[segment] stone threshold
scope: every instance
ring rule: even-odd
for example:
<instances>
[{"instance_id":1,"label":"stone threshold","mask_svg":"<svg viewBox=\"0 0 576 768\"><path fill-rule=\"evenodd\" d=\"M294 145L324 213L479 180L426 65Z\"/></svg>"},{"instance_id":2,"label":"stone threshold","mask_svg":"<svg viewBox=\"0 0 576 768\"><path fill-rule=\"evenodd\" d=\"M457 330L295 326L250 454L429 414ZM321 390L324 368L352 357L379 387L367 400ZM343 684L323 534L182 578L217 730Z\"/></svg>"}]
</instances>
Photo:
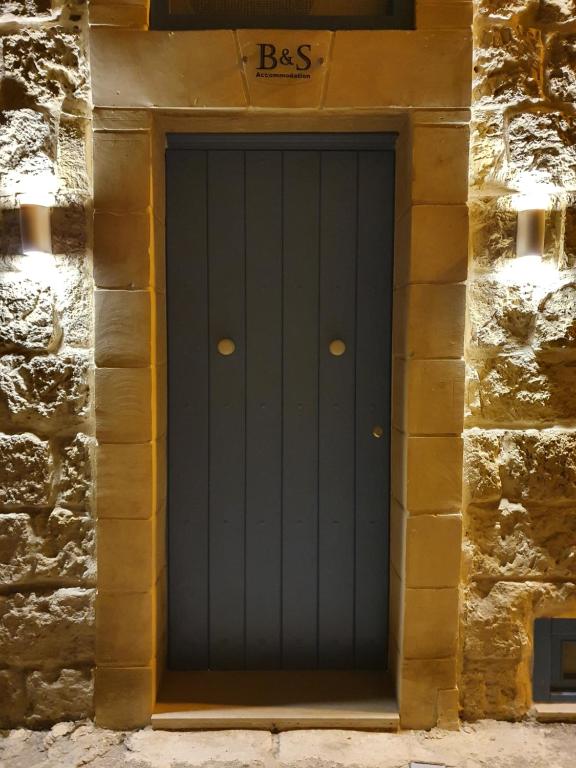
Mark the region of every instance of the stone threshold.
<instances>
[{"instance_id":1,"label":"stone threshold","mask_svg":"<svg viewBox=\"0 0 576 768\"><path fill-rule=\"evenodd\" d=\"M399 712L390 679L380 672L360 671L287 671L263 672L167 672L164 676L151 721L152 728L157 730L256 729L278 731L295 729L326 728L385 731L396 731L399 727Z\"/></svg>"},{"instance_id":2,"label":"stone threshold","mask_svg":"<svg viewBox=\"0 0 576 768\"><path fill-rule=\"evenodd\" d=\"M535 703L532 707L538 721L543 722L576 722L576 702L567 703L557 702L549 703Z\"/></svg>"}]
</instances>

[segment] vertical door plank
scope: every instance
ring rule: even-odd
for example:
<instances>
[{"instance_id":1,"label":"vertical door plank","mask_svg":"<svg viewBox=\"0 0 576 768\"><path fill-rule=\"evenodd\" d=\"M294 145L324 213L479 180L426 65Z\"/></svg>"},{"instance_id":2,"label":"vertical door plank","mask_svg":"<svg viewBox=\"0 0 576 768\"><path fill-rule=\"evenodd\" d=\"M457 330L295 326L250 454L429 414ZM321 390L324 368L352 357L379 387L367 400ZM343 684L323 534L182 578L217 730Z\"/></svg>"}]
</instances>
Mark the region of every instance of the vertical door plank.
<instances>
[{"instance_id":1,"label":"vertical door plank","mask_svg":"<svg viewBox=\"0 0 576 768\"><path fill-rule=\"evenodd\" d=\"M319 419L319 666L325 668L344 668L354 666L355 486L355 333L357 210L356 190L357 152L322 152L321 187L320 287L320 378ZM336 339L345 341L346 349L342 356L332 356L328 345Z\"/></svg>"},{"instance_id":2,"label":"vertical door plank","mask_svg":"<svg viewBox=\"0 0 576 768\"><path fill-rule=\"evenodd\" d=\"M319 153L310 151L284 152L284 356L283 443L283 668L313 668L317 666L317 640L318 456L318 309L319 287Z\"/></svg>"},{"instance_id":3,"label":"vertical door plank","mask_svg":"<svg viewBox=\"0 0 576 768\"><path fill-rule=\"evenodd\" d=\"M206 668L208 664L208 405L208 340L206 194L206 152L174 150L166 154L167 299L168 354L169 364L168 464L169 486L168 545L168 663L170 668Z\"/></svg>"},{"instance_id":4,"label":"vertical door plank","mask_svg":"<svg viewBox=\"0 0 576 768\"><path fill-rule=\"evenodd\" d=\"M281 152L265 151L246 152L246 274L247 350L246 367L247 383L246 486L246 664L249 669L272 669L281 667L281 532L282 354L282 158Z\"/></svg>"},{"instance_id":5,"label":"vertical door plank","mask_svg":"<svg viewBox=\"0 0 576 768\"><path fill-rule=\"evenodd\" d=\"M245 571L244 548L245 514L245 263L244 152L223 150L208 152L208 216L210 355L210 568L210 669L239 669L244 667L244 625ZM222 338L231 338L236 346L235 352L228 356L221 355L216 348Z\"/></svg>"},{"instance_id":6,"label":"vertical door plank","mask_svg":"<svg viewBox=\"0 0 576 768\"><path fill-rule=\"evenodd\" d=\"M356 583L356 666L367 668L381 668L386 666L387 656L388 580L388 546L390 390L391 318L392 286L394 166L392 152L359 152L358 225L357 376L357 472L356 536L357 560ZM371 433L376 424L383 429L383 436L377 440Z\"/></svg>"}]
</instances>

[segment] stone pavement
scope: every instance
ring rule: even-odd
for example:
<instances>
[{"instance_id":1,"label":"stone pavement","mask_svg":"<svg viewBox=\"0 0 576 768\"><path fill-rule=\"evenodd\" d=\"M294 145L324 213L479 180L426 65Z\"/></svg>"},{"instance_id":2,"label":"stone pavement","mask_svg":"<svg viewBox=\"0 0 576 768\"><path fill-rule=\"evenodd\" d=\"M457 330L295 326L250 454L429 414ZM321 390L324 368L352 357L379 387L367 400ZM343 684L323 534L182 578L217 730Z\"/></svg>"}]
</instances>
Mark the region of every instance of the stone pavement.
<instances>
[{"instance_id":1,"label":"stone pavement","mask_svg":"<svg viewBox=\"0 0 576 768\"><path fill-rule=\"evenodd\" d=\"M113 732L95 728L92 723L62 723L47 731L14 730L0 735L0 768L215 768L408 768L410 762L444 765L451 768L576 768L576 725L523 723L515 724L491 721L483 721L465 725L461 731L404 732L399 734L371 733L338 730L295 731L276 734L259 731L227 731L172 733L146 729L131 733Z\"/></svg>"}]
</instances>

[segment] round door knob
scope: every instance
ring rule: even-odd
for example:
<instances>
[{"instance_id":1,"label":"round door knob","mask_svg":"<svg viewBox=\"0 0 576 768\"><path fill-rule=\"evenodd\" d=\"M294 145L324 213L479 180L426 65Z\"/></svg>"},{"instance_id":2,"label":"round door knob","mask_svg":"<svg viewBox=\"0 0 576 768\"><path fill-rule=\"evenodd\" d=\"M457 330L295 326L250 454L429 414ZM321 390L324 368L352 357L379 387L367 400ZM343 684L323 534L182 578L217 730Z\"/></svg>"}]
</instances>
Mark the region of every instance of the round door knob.
<instances>
[{"instance_id":1,"label":"round door knob","mask_svg":"<svg viewBox=\"0 0 576 768\"><path fill-rule=\"evenodd\" d=\"M236 346L233 340L228 338L224 338L219 341L217 347L219 353L224 356L228 356L233 354L235 352Z\"/></svg>"},{"instance_id":2,"label":"round door knob","mask_svg":"<svg viewBox=\"0 0 576 768\"><path fill-rule=\"evenodd\" d=\"M384 433L383 427L379 425L375 425L372 430L372 434L374 438L379 439L383 437Z\"/></svg>"},{"instance_id":3,"label":"round door knob","mask_svg":"<svg viewBox=\"0 0 576 768\"><path fill-rule=\"evenodd\" d=\"M341 356L345 353L346 349L346 345L344 341L340 339L336 339L331 341L329 346L329 350L332 355L337 357Z\"/></svg>"}]
</instances>

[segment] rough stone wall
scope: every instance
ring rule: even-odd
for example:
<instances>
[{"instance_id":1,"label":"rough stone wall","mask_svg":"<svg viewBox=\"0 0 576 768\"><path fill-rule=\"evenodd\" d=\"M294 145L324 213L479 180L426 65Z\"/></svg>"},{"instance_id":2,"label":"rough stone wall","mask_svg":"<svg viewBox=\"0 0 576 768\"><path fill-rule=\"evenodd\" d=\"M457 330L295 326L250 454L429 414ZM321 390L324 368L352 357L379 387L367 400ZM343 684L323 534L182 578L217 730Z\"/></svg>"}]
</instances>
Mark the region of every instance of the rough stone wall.
<instances>
[{"instance_id":1,"label":"rough stone wall","mask_svg":"<svg viewBox=\"0 0 576 768\"><path fill-rule=\"evenodd\" d=\"M533 621L536 616L576 616L576 335L576 5L573 0L478 0L475 17L475 72L471 169L471 255L468 303L464 574L461 685L463 717L519 718L530 708ZM546 252L541 264L515 260L516 215L511 191L521 191L538 184L553 194L547 220Z\"/></svg>"},{"instance_id":2,"label":"rough stone wall","mask_svg":"<svg viewBox=\"0 0 576 768\"><path fill-rule=\"evenodd\" d=\"M87 218L89 195L87 148L89 98L83 27L86 7L71 4L51 6L48 0L0 0L0 539L0 727L25 723L34 727L57 720L89 716L92 711L92 685L95 566L93 521L91 517L92 417L92 323L90 267L87 245ZM54 179L56 196L52 216L54 257L21 257L16 194L33 190L46 176Z\"/></svg>"}]
</instances>

